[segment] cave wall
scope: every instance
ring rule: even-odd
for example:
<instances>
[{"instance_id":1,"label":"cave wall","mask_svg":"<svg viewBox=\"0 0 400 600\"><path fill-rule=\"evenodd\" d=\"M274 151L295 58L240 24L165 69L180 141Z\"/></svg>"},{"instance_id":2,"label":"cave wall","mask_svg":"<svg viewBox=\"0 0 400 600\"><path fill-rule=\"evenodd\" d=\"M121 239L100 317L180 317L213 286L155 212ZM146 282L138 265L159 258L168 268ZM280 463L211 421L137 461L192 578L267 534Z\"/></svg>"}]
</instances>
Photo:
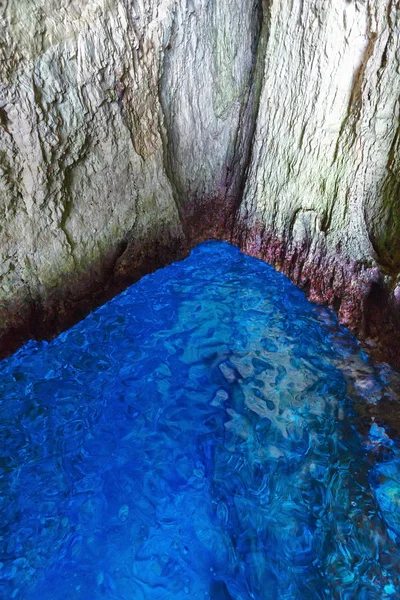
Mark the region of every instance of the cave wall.
<instances>
[{"instance_id":1,"label":"cave wall","mask_svg":"<svg viewBox=\"0 0 400 600\"><path fill-rule=\"evenodd\" d=\"M259 113L244 197L239 211L235 239L248 252L269 261L307 291L312 300L327 303L338 311L341 321L363 337L376 338L384 343L392 358L398 362L400 321L400 144L399 138L400 82L400 3L392 0L311 0L297 1L275 0L270 3L269 39L266 51Z\"/></svg>"},{"instance_id":2,"label":"cave wall","mask_svg":"<svg viewBox=\"0 0 400 600\"><path fill-rule=\"evenodd\" d=\"M262 12L257 0L185 0L7 0L0 10L0 347L14 346L27 337L40 337L60 330L141 275L186 254L196 240L219 234L228 212L231 217L238 201L256 119L255 69L262 27ZM200 212L203 216L199 223L194 217Z\"/></svg>"},{"instance_id":3,"label":"cave wall","mask_svg":"<svg viewBox=\"0 0 400 600\"><path fill-rule=\"evenodd\" d=\"M400 81L400 6L393 0L156 0L8 0L0 6L0 345L3 354L30 337L44 337L56 333L145 273L187 254L196 242L212 237L233 241L245 251L273 263L308 292L312 300L326 302L337 310L342 321L362 336L378 338L391 350L394 361L400 353L393 341L393 331L400 332L400 205L399 111Z\"/></svg>"}]
</instances>

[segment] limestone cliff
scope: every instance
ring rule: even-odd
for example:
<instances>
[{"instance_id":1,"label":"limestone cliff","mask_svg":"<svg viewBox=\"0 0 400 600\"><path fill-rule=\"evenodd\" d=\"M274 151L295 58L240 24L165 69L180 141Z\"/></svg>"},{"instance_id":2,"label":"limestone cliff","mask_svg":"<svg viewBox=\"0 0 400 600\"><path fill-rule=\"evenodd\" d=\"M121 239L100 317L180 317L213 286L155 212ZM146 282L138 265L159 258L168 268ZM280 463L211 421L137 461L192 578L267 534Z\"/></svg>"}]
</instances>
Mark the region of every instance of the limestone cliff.
<instances>
[{"instance_id":1,"label":"limestone cliff","mask_svg":"<svg viewBox=\"0 0 400 600\"><path fill-rule=\"evenodd\" d=\"M385 339L386 348L398 362L400 319L400 144L399 136L400 84L400 3L392 0L335 0L329 3L322 0L288 2L275 0L271 5L268 46L266 51L263 85L250 169L235 236L246 250L274 264L308 292L311 299L328 303L337 310L341 321L363 336Z\"/></svg>"},{"instance_id":2,"label":"limestone cliff","mask_svg":"<svg viewBox=\"0 0 400 600\"><path fill-rule=\"evenodd\" d=\"M55 333L144 273L186 254L196 242L211 236L232 240L246 251L269 260L309 291L311 298L334 305L343 321L362 334L383 337L395 326L399 332L400 272L399 142L400 44L400 3L388 0L178 0L6 0L0 8L0 344L5 351L25 339Z\"/></svg>"},{"instance_id":3,"label":"limestone cliff","mask_svg":"<svg viewBox=\"0 0 400 600\"><path fill-rule=\"evenodd\" d=\"M256 114L254 74L263 16L258 1L182 0L9 0L2 4L0 50L0 182L0 327L4 346L59 330L135 278L188 252L194 241L215 233L236 204L243 185L242 176L249 155Z\"/></svg>"}]
</instances>

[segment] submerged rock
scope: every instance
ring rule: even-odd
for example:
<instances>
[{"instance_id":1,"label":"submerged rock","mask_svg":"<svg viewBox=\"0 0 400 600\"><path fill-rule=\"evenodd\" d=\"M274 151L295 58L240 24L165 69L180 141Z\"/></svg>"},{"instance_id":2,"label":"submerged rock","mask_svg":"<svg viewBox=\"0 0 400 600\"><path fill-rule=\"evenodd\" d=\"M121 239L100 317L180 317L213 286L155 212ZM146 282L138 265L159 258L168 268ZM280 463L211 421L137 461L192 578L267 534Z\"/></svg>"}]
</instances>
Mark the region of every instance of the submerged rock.
<instances>
[{"instance_id":1,"label":"submerged rock","mask_svg":"<svg viewBox=\"0 0 400 600\"><path fill-rule=\"evenodd\" d=\"M370 360L329 310L316 307L280 273L225 243L211 242L198 246L188 258L142 279L50 343L30 343L0 364L0 480L1 484L0 595L28 600L100 599L183 600L189 595L194 598L280 600L363 598L378 600L398 594L400 588L399 503L399 445L383 414L360 430L357 412L360 394L347 380L351 375L339 365L358 364L358 372L370 371ZM391 376L387 367L384 380L377 375L375 383L384 397Z\"/></svg>"}]
</instances>

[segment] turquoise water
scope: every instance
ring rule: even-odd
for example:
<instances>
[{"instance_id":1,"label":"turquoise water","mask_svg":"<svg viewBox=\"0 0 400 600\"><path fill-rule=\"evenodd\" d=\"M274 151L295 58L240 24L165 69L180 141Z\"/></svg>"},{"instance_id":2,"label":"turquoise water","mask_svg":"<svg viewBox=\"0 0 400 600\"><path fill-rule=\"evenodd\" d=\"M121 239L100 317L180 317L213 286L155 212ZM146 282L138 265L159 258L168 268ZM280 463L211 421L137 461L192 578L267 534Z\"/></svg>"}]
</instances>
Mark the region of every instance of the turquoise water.
<instances>
[{"instance_id":1,"label":"turquoise water","mask_svg":"<svg viewBox=\"0 0 400 600\"><path fill-rule=\"evenodd\" d=\"M207 598L220 599L366 599L400 598L400 484L399 451L395 434L385 424L360 415L359 406L377 406L389 388L390 369L374 365L329 310L310 304L303 293L268 265L244 255L228 244L212 241L198 246L189 258L146 277L51 343L30 343L0 364L0 598L43 599L163 599Z\"/></svg>"}]
</instances>

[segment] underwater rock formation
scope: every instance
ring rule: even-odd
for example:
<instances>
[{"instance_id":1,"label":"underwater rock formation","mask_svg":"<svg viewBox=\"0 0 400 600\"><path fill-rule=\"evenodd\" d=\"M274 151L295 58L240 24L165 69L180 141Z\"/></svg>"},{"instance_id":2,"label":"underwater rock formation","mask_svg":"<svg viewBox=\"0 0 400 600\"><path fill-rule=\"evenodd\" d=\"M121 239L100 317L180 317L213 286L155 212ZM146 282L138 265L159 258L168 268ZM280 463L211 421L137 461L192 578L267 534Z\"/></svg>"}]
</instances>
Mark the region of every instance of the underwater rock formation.
<instances>
[{"instance_id":1,"label":"underwater rock formation","mask_svg":"<svg viewBox=\"0 0 400 600\"><path fill-rule=\"evenodd\" d=\"M399 51L399 5L393 0L336 0L328 5L321 0L182 0L72 0L9 0L0 9L0 344L3 355L30 337L44 337L58 332L142 275L186 254L195 243L211 237L233 241L247 252L270 261L307 291L312 299L334 306L342 321L362 336L378 337L397 359L392 329L399 331L400 267Z\"/></svg>"}]
</instances>

